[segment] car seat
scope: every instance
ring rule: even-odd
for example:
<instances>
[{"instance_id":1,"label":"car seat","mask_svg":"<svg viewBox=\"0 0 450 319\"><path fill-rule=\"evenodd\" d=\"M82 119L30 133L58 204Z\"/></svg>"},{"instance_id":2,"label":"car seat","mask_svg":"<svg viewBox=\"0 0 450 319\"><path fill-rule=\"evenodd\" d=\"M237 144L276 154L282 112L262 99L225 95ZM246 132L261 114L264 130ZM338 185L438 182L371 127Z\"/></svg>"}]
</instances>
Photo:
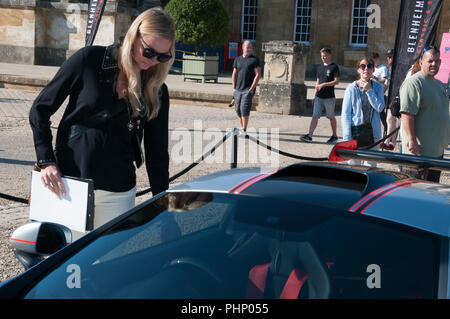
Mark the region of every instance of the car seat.
<instances>
[{"instance_id":1,"label":"car seat","mask_svg":"<svg viewBox=\"0 0 450 319\"><path fill-rule=\"evenodd\" d=\"M268 252L271 258L269 263L255 265L249 270L246 294L246 298L258 299L259 298L268 298L293 299L302 298L317 299L328 298L330 291L330 284L325 263L322 262L311 245L307 242L301 242L274 240L268 245Z\"/></svg>"}]
</instances>

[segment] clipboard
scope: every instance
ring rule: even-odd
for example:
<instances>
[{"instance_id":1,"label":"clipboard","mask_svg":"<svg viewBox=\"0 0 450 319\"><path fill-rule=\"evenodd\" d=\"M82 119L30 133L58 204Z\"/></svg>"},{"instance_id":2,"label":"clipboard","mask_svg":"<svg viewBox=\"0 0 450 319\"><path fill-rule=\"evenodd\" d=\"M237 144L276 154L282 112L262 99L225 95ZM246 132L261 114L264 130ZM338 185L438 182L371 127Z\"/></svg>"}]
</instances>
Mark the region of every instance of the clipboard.
<instances>
[{"instance_id":1,"label":"clipboard","mask_svg":"<svg viewBox=\"0 0 450 319\"><path fill-rule=\"evenodd\" d=\"M62 177L63 182L66 190L66 195L59 198L42 184L41 173L36 171L32 171L31 193L30 202L30 219L45 222L50 222L60 224L65 226L72 230L83 232L92 230L94 222L94 188L93 180L66 176Z\"/></svg>"}]
</instances>

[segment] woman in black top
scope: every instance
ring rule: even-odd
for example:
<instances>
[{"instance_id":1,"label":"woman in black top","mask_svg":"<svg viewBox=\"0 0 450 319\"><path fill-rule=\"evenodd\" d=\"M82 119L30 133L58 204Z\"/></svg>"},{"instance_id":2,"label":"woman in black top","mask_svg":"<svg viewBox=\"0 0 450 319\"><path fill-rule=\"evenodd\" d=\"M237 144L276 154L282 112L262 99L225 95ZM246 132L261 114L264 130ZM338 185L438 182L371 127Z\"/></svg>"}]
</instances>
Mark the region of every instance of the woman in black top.
<instances>
[{"instance_id":1,"label":"woman in black top","mask_svg":"<svg viewBox=\"0 0 450 319\"><path fill-rule=\"evenodd\" d=\"M156 194L168 188L168 124L169 102L168 90L164 82L174 59L174 41L175 29L173 19L161 8L153 8L144 12L136 18L128 30L122 46L112 45L108 47L96 46L85 47L76 52L65 62L52 80L42 91L34 102L30 112L30 122L33 133L38 165L41 170L42 182L57 195L66 193L60 176L71 176L93 179L95 192L95 228L135 205L136 176L134 162L139 166L142 157L140 153L140 138L143 138L145 162L153 194ZM55 155L52 146L52 136L49 119L63 103L68 95L69 101L57 131ZM105 202L114 202L115 198L120 202L124 202L123 196L128 204L115 206L117 210L110 212L111 207L100 205L101 198L106 193L108 197Z\"/></svg>"}]
</instances>

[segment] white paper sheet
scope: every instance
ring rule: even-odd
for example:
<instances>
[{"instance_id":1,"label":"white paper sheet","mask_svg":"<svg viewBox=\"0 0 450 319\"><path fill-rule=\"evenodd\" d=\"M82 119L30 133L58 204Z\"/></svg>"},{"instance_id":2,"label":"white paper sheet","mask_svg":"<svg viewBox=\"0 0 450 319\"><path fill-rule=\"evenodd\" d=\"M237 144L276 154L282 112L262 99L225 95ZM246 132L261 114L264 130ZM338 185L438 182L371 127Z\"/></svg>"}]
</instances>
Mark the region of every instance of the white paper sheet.
<instances>
[{"instance_id":1,"label":"white paper sheet","mask_svg":"<svg viewBox=\"0 0 450 319\"><path fill-rule=\"evenodd\" d=\"M62 178L66 191L66 195L59 198L47 188L43 185L40 172L33 171L32 174L30 209L30 219L40 221L56 223L63 225L75 231L85 232L87 219L89 200L89 196L94 196L89 193L89 183L82 181L69 178Z\"/></svg>"}]
</instances>

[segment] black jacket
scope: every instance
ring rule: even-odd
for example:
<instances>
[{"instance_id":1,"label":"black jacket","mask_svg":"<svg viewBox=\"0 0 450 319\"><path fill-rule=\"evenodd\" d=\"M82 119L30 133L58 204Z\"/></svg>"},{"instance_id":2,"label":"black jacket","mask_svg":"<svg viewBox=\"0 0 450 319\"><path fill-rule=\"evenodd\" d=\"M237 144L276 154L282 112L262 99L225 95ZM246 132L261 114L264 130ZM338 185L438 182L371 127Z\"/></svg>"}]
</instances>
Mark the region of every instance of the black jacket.
<instances>
[{"instance_id":1,"label":"black jacket","mask_svg":"<svg viewBox=\"0 0 450 319\"><path fill-rule=\"evenodd\" d=\"M52 146L52 136L49 120L69 95L68 104L59 125L56 140L56 151L58 167L63 175L94 179L94 188L115 192L126 192L136 185L136 177L131 140L134 136L129 131L127 125L130 119L124 99L119 100L116 91L116 81L119 71L117 64L117 45L107 47L93 46L80 49L65 61L53 79L41 92L32 105L29 118L33 134L38 164L55 163L56 159ZM143 134L143 141L147 171L153 194L156 194L168 188L169 167L168 138L169 99L167 86L163 85L159 91L160 110L156 118L145 123ZM82 124L94 115L122 104L122 111L98 125L88 125L88 129L69 139L69 133L72 126Z\"/></svg>"}]
</instances>

